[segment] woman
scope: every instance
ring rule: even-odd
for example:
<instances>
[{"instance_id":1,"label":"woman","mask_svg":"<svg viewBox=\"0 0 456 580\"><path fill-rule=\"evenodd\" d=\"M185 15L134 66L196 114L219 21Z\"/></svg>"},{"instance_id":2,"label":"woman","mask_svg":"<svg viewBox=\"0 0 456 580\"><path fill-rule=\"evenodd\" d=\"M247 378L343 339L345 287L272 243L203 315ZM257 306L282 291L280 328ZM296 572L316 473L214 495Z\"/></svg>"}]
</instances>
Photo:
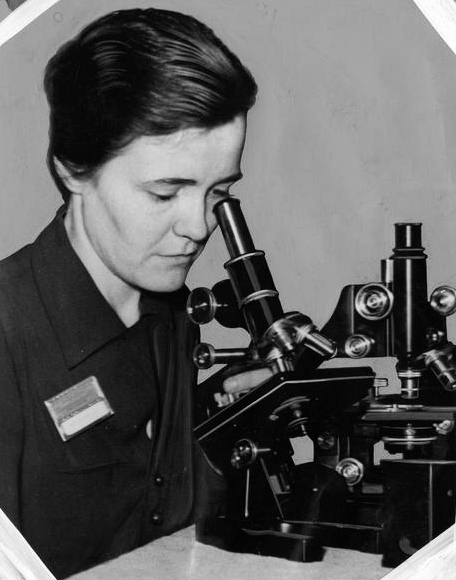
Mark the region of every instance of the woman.
<instances>
[{"instance_id":1,"label":"woman","mask_svg":"<svg viewBox=\"0 0 456 580\"><path fill-rule=\"evenodd\" d=\"M116 11L97 20L59 50L46 67L45 88L50 107L49 168L65 204L35 242L0 263L0 304L2 387L0 458L2 469L0 504L56 576L64 577L129 550L190 523L195 503L195 451L192 438L192 388L196 379L190 354L197 337L185 314L185 277L216 225L211 208L239 178L247 112L255 101L256 85L249 72L208 27L188 16L158 9Z\"/></svg>"}]
</instances>

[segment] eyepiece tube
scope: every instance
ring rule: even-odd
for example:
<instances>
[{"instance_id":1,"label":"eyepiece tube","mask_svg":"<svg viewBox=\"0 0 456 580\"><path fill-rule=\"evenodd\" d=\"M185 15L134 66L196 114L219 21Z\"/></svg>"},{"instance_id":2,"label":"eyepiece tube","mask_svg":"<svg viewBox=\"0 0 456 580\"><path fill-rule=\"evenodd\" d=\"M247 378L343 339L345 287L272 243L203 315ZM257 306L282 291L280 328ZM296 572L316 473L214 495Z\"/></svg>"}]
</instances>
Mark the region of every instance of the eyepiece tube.
<instances>
[{"instance_id":1,"label":"eyepiece tube","mask_svg":"<svg viewBox=\"0 0 456 580\"><path fill-rule=\"evenodd\" d=\"M214 212L221 229L230 257L224 265L228 273L239 307L241 311L248 331L254 343L258 342L274 321L281 319L284 313L263 251L256 250L240 206L240 200L228 196L215 205Z\"/></svg>"},{"instance_id":2,"label":"eyepiece tube","mask_svg":"<svg viewBox=\"0 0 456 580\"><path fill-rule=\"evenodd\" d=\"M394 305L393 319L394 337L394 353L398 360L398 376L401 382L401 394L403 398L416 398L419 394L419 378L421 373L414 361L415 357L427 349L426 337L427 319L422 314L428 310L426 254L421 244L421 223L396 223L395 228L395 246L391 258L393 262L393 283Z\"/></svg>"},{"instance_id":3,"label":"eyepiece tube","mask_svg":"<svg viewBox=\"0 0 456 580\"><path fill-rule=\"evenodd\" d=\"M414 250L418 251L423 250L421 236L421 223L395 223L395 250Z\"/></svg>"},{"instance_id":4,"label":"eyepiece tube","mask_svg":"<svg viewBox=\"0 0 456 580\"><path fill-rule=\"evenodd\" d=\"M223 235L230 257L233 258L256 250L240 207L240 201L232 197L227 197L216 204L214 208L214 212Z\"/></svg>"}]
</instances>

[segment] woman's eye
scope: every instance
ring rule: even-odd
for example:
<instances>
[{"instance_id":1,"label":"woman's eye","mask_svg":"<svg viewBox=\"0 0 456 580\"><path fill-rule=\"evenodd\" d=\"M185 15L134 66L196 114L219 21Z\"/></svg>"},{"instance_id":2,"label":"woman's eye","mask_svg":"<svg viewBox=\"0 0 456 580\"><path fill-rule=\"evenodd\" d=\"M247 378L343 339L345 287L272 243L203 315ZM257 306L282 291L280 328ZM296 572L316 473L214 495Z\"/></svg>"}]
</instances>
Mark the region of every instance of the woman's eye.
<instances>
[{"instance_id":1,"label":"woman's eye","mask_svg":"<svg viewBox=\"0 0 456 580\"><path fill-rule=\"evenodd\" d=\"M175 197L175 194L160 194L155 192L149 191L147 192L155 201L160 203L170 201Z\"/></svg>"}]
</instances>

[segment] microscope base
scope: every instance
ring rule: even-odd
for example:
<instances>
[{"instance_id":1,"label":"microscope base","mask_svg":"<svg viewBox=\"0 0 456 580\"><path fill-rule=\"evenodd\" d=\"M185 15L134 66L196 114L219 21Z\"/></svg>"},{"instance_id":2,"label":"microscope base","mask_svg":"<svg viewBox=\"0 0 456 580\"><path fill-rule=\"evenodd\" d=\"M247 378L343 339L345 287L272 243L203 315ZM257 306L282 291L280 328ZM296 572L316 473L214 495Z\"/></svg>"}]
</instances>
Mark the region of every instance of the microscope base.
<instances>
[{"instance_id":1,"label":"microscope base","mask_svg":"<svg viewBox=\"0 0 456 580\"><path fill-rule=\"evenodd\" d=\"M383 554L382 565L386 567L395 567L453 524L455 515L456 461L442 460L389 460L381 462L385 480L385 494L375 500L348 500L344 521L306 521L289 517L283 520L272 520L261 523L247 519L222 516L199 522L196 529L198 541L234 552L244 552L279 557L294 561L309 562L322 560L325 552L324 547L335 547L371 553Z\"/></svg>"},{"instance_id":2,"label":"microscope base","mask_svg":"<svg viewBox=\"0 0 456 580\"><path fill-rule=\"evenodd\" d=\"M278 557L294 561L307 562L322 561L324 554L324 548L313 535L305 533L299 530L303 526L295 526L295 531L283 531L279 529L290 525L282 522L277 525L278 529L270 528L266 529L260 529L253 525L245 522L237 522L224 517L220 517L210 521L199 522L196 527L196 538L199 542L212 545L225 550L241 553L251 553L261 555Z\"/></svg>"}]
</instances>

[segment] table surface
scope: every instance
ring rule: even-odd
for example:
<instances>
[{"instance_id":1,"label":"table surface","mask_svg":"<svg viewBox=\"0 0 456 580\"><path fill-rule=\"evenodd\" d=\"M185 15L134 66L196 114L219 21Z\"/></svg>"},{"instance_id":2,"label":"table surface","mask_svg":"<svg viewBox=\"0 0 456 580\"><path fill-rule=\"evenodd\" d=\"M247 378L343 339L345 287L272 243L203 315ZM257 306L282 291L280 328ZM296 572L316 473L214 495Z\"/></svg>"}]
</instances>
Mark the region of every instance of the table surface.
<instances>
[{"instance_id":1,"label":"table surface","mask_svg":"<svg viewBox=\"0 0 456 580\"><path fill-rule=\"evenodd\" d=\"M72 580L238 580L380 580L391 570L381 566L381 556L351 550L328 548L322 562L300 563L273 557L229 552L196 542L194 527L189 527L172 535L164 537L113 560L71 577Z\"/></svg>"}]
</instances>

